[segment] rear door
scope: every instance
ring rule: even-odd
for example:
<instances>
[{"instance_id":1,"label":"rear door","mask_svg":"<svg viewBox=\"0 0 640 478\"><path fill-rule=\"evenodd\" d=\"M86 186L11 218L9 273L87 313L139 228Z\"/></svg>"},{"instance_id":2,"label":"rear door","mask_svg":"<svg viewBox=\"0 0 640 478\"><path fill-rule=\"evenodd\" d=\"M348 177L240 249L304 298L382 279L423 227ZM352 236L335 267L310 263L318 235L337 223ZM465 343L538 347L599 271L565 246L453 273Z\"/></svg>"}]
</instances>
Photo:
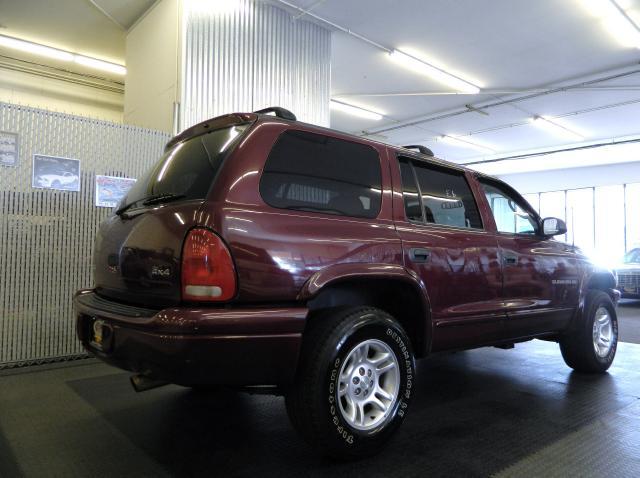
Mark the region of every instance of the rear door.
<instances>
[{"instance_id":1,"label":"rear door","mask_svg":"<svg viewBox=\"0 0 640 478\"><path fill-rule=\"evenodd\" d=\"M402 185L394 205L394 215L398 232L402 241L405 266L419 276L428 291L431 309L432 333L432 351L466 347L499 341L503 335L504 317L501 295L502 281L497 245L494 234L485 230L465 172L408 156L400 156L395 164L399 171L398 180L393 183Z\"/></svg>"},{"instance_id":2,"label":"rear door","mask_svg":"<svg viewBox=\"0 0 640 478\"><path fill-rule=\"evenodd\" d=\"M505 184L493 179L481 179L480 183L492 212L496 227L496 235L500 250L500 258L503 269L503 296L505 300L505 311L508 317L506 332L510 338L524 337L564 329L568 324L579 301L578 279L579 267L571 246L539 235L539 218L535 212L518 193Z\"/></svg>"}]
</instances>

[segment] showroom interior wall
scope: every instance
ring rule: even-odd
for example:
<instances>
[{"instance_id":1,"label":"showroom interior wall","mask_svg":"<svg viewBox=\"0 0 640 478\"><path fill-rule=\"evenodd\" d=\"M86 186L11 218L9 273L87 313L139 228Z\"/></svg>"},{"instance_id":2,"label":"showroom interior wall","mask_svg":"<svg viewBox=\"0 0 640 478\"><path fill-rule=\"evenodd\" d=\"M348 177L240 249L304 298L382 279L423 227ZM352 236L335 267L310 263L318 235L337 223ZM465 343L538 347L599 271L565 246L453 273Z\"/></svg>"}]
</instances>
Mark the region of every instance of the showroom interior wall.
<instances>
[{"instance_id":1,"label":"showroom interior wall","mask_svg":"<svg viewBox=\"0 0 640 478\"><path fill-rule=\"evenodd\" d=\"M290 13L261 1L245 0L229 3L233 8L225 12L205 7L205 3L186 0L182 17L182 58L181 128L185 128L203 120L232 111L252 111L270 106L281 106L291 110L299 120L325 126L329 126L331 36L330 31L314 23L295 19Z\"/></svg>"},{"instance_id":2,"label":"showroom interior wall","mask_svg":"<svg viewBox=\"0 0 640 478\"><path fill-rule=\"evenodd\" d=\"M91 260L93 243L98 225L110 212L112 208L96 207L96 175L138 178L160 155L170 136L164 132L29 107L0 103L0 132L17 133L18 157L14 166L0 166L0 299L0 368L79 354L81 347L75 336L71 300L75 290L92 285ZM32 175L34 154L80 160L79 192L34 188Z\"/></svg>"}]
</instances>

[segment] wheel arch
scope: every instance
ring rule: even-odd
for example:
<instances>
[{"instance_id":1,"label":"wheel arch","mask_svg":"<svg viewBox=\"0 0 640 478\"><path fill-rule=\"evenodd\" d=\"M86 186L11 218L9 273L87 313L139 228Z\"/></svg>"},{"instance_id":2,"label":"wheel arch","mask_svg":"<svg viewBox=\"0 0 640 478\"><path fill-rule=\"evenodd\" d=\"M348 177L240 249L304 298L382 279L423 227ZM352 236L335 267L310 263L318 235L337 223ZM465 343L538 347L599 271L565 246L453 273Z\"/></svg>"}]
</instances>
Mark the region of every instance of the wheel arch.
<instances>
[{"instance_id":1,"label":"wheel arch","mask_svg":"<svg viewBox=\"0 0 640 478\"><path fill-rule=\"evenodd\" d=\"M426 289L422 281L402 266L381 264L342 264L331 266L315 273L304 285L297 299L307 302L310 318L324 310L337 307L368 305L384 310L398 320L411 340L416 357L422 357L428 354L431 348L431 309Z\"/></svg>"}]
</instances>

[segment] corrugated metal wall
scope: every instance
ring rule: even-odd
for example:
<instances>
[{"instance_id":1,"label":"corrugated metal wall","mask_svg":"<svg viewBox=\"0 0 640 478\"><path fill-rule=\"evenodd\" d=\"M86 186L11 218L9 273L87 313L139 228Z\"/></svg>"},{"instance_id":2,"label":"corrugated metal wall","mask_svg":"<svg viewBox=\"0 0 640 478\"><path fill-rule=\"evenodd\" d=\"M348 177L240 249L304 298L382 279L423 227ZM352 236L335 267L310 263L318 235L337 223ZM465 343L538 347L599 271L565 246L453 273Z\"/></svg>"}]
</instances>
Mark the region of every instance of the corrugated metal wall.
<instances>
[{"instance_id":1,"label":"corrugated metal wall","mask_svg":"<svg viewBox=\"0 0 640 478\"><path fill-rule=\"evenodd\" d=\"M83 352L75 336L71 299L75 290L92 285L91 264L93 241L98 225L109 213L111 209L95 207L95 174L139 178L159 156L169 138L167 134L141 128L32 108L0 103L0 131L18 132L20 156L16 167L0 166L0 368L79 354ZM80 159L81 168L80 191L74 192L31 188L32 160L34 154Z\"/></svg>"},{"instance_id":2,"label":"corrugated metal wall","mask_svg":"<svg viewBox=\"0 0 640 478\"><path fill-rule=\"evenodd\" d=\"M282 106L294 112L300 120L325 126L329 126L330 72L331 38L329 30L303 20L294 20L291 15L283 10L257 0L235 0L222 10L219 2L212 2L207 8L205 2L184 2L182 36L183 54L182 60L181 129L215 116L236 111L252 111L269 106Z\"/></svg>"}]
</instances>

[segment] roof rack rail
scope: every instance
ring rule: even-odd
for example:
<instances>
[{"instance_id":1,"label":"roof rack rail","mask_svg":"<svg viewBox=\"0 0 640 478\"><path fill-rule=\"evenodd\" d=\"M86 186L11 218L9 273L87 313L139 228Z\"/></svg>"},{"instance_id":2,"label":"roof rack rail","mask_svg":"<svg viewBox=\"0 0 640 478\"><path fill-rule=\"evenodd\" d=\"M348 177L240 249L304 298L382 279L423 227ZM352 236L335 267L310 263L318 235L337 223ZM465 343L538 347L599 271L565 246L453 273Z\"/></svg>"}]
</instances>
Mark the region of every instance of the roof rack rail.
<instances>
[{"instance_id":1,"label":"roof rack rail","mask_svg":"<svg viewBox=\"0 0 640 478\"><path fill-rule=\"evenodd\" d=\"M428 148L424 146L420 145L405 145L407 146L403 146L403 148L408 149L412 149L417 150L422 154L433 157L434 153Z\"/></svg>"},{"instance_id":2,"label":"roof rack rail","mask_svg":"<svg viewBox=\"0 0 640 478\"><path fill-rule=\"evenodd\" d=\"M284 108L280 107L269 107L253 112L259 114L264 114L273 113L279 118L295 121L297 120L296 116L290 111Z\"/></svg>"}]
</instances>

